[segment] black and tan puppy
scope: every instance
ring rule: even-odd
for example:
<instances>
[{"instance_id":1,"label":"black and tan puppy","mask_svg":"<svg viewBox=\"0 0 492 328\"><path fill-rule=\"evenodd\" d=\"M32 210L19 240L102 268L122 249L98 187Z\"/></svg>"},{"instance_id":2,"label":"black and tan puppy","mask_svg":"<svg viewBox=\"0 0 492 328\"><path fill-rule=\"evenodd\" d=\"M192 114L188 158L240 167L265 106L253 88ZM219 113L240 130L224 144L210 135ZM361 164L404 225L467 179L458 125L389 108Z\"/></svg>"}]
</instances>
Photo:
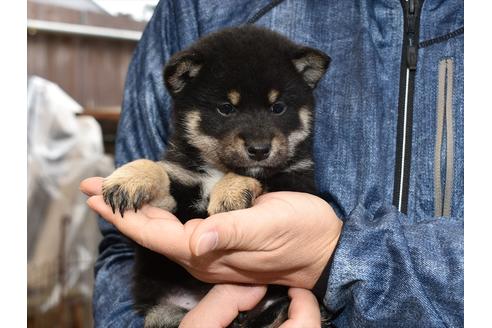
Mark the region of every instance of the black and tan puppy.
<instances>
[{"instance_id":1,"label":"black and tan puppy","mask_svg":"<svg viewBox=\"0 0 492 328\"><path fill-rule=\"evenodd\" d=\"M253 26L221 30L200 40L189 48L174 55L167 64L164 71L165 84L173 99L173 116L174 132L168 144L168 149L162 161L137 160L120 167L103 182L103 194L106 202L122 213L128 209L136 210L147 203L169 210L184 222L195 217L206 217L210 214L249 207L257 196L264 192L281 191L295 191L315 193L311 152L314 108L313 90L326 71L330 58L319 50L295 44L277 33ZM139 246L136 253L135 276L133 290L137 309L144 314L146 327L177 327L183 316L212 287L195 279L183 269L164 257ZM231 326L252 327L275 327L285 319L289 302L285 288L271 287L265 299L253 310L240 316Z\"/></svg>"}]
</instances>

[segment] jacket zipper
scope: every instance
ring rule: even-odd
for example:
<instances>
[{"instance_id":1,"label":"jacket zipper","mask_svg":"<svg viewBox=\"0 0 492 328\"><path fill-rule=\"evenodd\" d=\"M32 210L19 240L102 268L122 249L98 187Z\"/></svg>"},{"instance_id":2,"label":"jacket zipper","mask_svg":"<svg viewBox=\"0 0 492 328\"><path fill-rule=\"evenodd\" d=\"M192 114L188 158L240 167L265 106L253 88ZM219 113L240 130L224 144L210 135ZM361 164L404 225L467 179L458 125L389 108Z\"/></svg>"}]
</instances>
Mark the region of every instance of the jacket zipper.
<instances>
[{"instance_id":1,"label":"jacket zipper","mask_svg":"<svg viewBox=\"0 0 492 328\"><path fill-rule=\"evenodd\" d=\"M408 195L411 160L412 132L413 120L413 106L415 75L417 64L420 13L423 0L401 0L404 14L404 27L402 57L400 75L400 83L397 130L396 153L395 172L393 196L393 205L397 207L400 212L406 214L408 206Z\"/></svg>"}]
</instances>

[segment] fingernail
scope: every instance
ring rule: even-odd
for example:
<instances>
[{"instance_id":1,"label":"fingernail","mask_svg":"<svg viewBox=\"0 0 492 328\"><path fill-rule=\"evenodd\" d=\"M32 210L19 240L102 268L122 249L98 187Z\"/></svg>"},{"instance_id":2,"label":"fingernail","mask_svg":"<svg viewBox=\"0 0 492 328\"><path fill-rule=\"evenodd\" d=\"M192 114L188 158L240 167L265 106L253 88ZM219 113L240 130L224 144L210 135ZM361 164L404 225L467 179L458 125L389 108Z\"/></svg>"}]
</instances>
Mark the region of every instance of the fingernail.
<instances>
[{"instance_id":1,"label":"fingernail","mask_svg":"<svg viewBox=\"0 0 492 328\"><path fill-rule=\"evenodd\" d=\"M207 232L201 235L201 237L200 237L197 245L195 254L198 256L202 255L213 250L217 247L218 241L218 233L214 231L210 232Z\"/></svg>"}]
</instances>

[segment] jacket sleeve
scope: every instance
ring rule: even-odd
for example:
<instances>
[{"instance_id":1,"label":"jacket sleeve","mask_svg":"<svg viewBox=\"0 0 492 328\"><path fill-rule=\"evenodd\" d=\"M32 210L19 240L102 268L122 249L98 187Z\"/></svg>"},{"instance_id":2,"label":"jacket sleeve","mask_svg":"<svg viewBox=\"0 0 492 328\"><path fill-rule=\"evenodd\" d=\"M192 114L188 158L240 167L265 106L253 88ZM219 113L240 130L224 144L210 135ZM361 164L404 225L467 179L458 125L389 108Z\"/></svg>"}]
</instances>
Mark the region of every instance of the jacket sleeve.
<instances>
[{"instance_id":1,"label":"jacket sleeve","mask_svg":"<svg viewBox=\"0 0 492 328\"><path fill-rule=\"evenodd\" d=\"M171 100L163 84L162 72L164 64L180 45L179 31L186 34L177 24L171 1L160 1L139 42L130 64L126 80L122 110L118 130L115 159L116 167L141 157L156 160L162 156L169 131L168 122ZM94 327L143 327L143 319L133 309L131 290L131 282L134 250L129 240L123 236L110 224L99 217L99 224L103 237L99 249L100 253L95 268L95 284L93 298Z\"/></svg>"},{"instance_id":2,"label":"jacket sleeve","mask_svg":"<svg viewBox=\"0 0 492 328\"><path fill-rule=\"evenodd\" d=\"M412 222L393 207L382 208L373 215L361 206L357 206L345 220L343 230L329 270L327 290L324 301L328 308L336 313L340 313L334 323L341 327L456 327L463 326L463 220L442 217Z\"/></svg>"}]
</instances>

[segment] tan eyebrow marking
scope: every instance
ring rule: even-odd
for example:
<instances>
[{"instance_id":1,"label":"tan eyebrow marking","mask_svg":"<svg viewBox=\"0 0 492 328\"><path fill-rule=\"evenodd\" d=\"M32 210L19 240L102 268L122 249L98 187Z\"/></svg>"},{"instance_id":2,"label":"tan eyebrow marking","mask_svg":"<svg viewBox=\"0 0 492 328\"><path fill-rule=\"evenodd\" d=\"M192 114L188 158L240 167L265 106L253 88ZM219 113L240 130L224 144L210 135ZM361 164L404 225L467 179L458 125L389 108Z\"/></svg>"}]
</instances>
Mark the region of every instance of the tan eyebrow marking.
<instances>
[{"instance_id":1,"label":"tan eyebrow marking","mask_svg":"<svg viewBox=\"0 0 492 328\"><path fill-rule=\"evenodd\" d=\"M268 94L268 100L270 104L272 104L277 100L279 95L279 91L275 89L271 89L269 93Z\"/></svg>"},{"instance_id":2,"label":"tan eyebrow marking","mask_svg":"<svg viewBox=\"0 0 492 328\"><path fill-rule=\"evenodd\" d=\"M239 103L240 99L240 95L238 91L236 90L232 90L227 94L229 101L230 99L231 104L235 106Z\"/></svg>"}]
</instances>

